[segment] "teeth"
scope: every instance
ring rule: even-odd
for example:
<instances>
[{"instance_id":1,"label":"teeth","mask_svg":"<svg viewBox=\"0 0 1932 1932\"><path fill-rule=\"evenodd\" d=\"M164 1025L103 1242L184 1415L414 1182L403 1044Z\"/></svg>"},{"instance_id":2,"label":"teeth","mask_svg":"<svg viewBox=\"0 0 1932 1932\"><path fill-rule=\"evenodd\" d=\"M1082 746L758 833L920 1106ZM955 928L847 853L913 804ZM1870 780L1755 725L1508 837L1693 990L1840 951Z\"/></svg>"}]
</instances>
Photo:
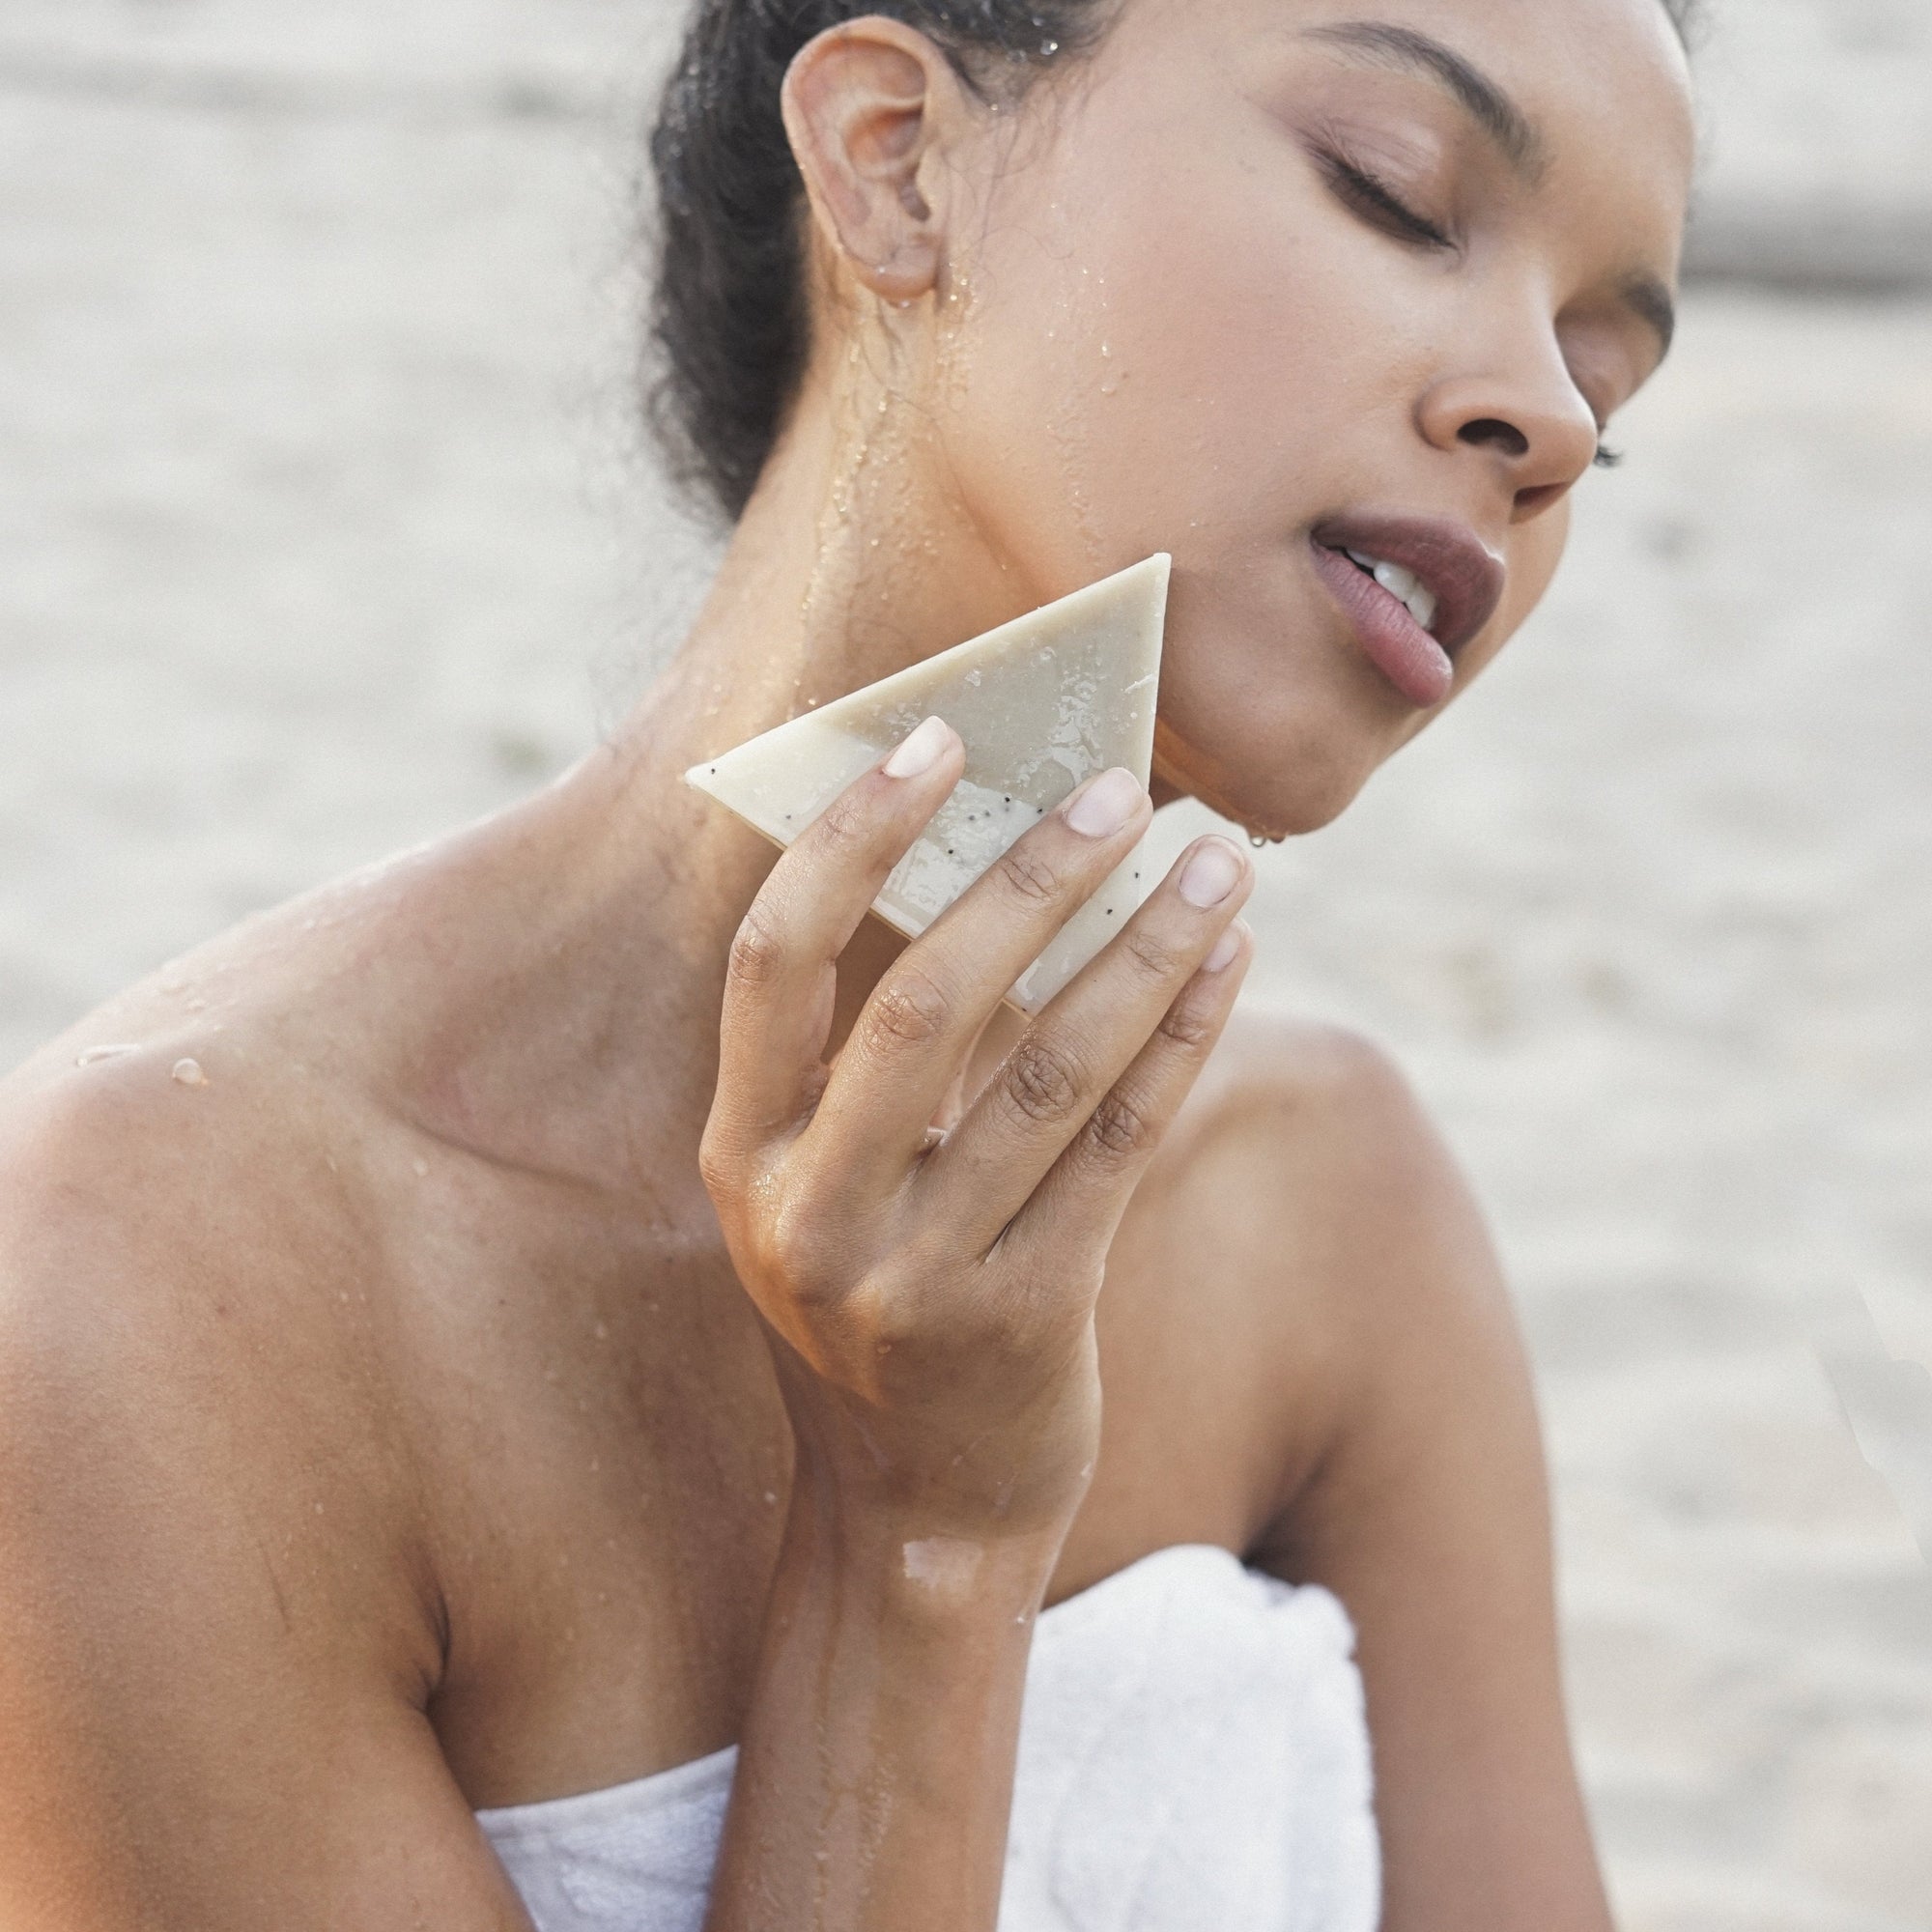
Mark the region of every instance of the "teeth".
<instances>
[{"instance_id":1,"label":"teeth","mask_svg":"<svg viewBox=\"0 0 1932 1932\"><path fill-rule=\"evenodd\" d=\"M1416 590L1419 581L1410 570L1383 561L1375 568L1374 575L1377 582L1400 601L1406 603Z\"/></svg>"},{"instance_id":2,"label":"teeth","mask_svg":"<svg viewBox=\"0 0 1932 1932\"><path fill-rule=\"evenodd\" d=\"M1381 586L1406 605L1419 626L1426 631L1433 627L1438 609L1438 601L1414 573L1403 567L1352 550L1346 553L1358 567L1374 577Z\"/></svg>"}]
</instances>

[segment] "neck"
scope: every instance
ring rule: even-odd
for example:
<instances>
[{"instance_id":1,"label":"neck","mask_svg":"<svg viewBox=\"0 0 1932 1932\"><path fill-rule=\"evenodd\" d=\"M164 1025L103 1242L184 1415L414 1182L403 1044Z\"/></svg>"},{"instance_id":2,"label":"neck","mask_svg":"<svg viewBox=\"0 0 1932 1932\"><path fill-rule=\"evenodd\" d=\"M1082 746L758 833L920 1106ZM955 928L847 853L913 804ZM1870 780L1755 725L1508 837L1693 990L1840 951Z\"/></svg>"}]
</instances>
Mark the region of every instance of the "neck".
<instances>
[{"instance_id":1,"label":"neck","mask_svg":"<svg viewBox=\"0 0 1932 1932\"><path fill-rule=\"evenodd\" d=\"M905 488L922 468L915 434L901 431L866 384L851 381L835 395L811 385L729 548L712 593L681 652L612 739L556 784L483 833L485 855L502 856L514 903L515 959L493 962L492 997L450 1043L452 1111L469 1133L532 1164L635 1186L665 1171L668 1155L700 1134L717 1077L717 1031L731 938L780 855L766 841L682 781L691 766L1034 608L1040 596L1006 568L944 497ZM840 964L838 1038L904 941L870 920ZM542 1130L506 1124L542 1117Z\"/></svg>"}]
</instances>

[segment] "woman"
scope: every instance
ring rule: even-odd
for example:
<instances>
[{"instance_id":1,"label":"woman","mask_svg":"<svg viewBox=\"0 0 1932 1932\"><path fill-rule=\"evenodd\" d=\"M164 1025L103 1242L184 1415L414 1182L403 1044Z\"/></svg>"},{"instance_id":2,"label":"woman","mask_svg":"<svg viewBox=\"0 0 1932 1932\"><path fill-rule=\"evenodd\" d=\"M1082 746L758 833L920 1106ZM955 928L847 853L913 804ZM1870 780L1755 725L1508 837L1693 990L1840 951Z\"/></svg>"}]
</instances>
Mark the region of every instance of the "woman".
<instances>
[{"instance_id":1,"label":"woman","mask_svg":"<svg viewBox=\"0 0 1932 1932\"><path fill-rule=\"evenodd\" d=\"M991 1926L1007 1841L1023 1690L1038 1614L1064 1701L1110 1607L1162 1576L1208 1650L1289 1629L1341 1635L1306 1681L1337 1745L1263 1794L1330 1821L1306 1834L1305 1875L1352 1829L1348 1695L1357 1641L1395 1932L1599 1932L1608 1921L1570 1762L1556 1664L1544 1482L1532 1401L1475 1208L1398 1079L1363 1045L1317 1030L1231 1015L1250 950L1248 856L1197 840L1130 929L1033 1025L997 1009L1000 994L1159 807L1198 796L1261 838L1314 829L1473 680L1537 604L1605 426L1666 346L1693 138L1677 20L1658 0L905 0L882 18L854 8L703 0L655 149L665 194L668 418L736 529L713 596L674 665L606 748L525 806L214 941L18 1069L0 1106L0 1924L132 1929L685 1925ZM915 946L862 922L878 882L958 777L962 751L942 722L919 731L777 864L757 838L679 784L689 765L1159 549L1176 557L1151 799L1118 774L1095 781ZM1027 1923L1236 1923L1210 1872L1256 1834L1205 1843L1193 1918L1113 1889L1151 1816ZM1159 1788L1159 1734L1094 1748L1071 1781ZM1253 1923L1353 1926L1374 1898L1308 1889ZM717 1800L701 1843L657 1803L696 1773ZM607 1835L552 1887L572 1832Z\"/></svg>"}]
</instances>

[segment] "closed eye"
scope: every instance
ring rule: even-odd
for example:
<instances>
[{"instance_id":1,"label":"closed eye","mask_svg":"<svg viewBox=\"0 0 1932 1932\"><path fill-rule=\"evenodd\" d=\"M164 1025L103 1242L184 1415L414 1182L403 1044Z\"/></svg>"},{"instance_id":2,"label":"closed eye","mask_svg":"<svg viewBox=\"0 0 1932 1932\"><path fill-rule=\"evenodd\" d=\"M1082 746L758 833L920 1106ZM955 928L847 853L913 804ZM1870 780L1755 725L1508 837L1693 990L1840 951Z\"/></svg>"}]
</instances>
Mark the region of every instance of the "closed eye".
<instances>
[{"instance_id":1,"label":"closed eye","mask_svg":"<svg viewBox=\"0 0 1932 1932\"><path fill-rule=\"evenodd\" d=\"M1351 210L1384 232L1409 243L1447 249L1455 245L1452 236L1414 211L1377 177L1329 150L1319 151L1317 157L1334 191Z\"/></svg>"}]
</instances>

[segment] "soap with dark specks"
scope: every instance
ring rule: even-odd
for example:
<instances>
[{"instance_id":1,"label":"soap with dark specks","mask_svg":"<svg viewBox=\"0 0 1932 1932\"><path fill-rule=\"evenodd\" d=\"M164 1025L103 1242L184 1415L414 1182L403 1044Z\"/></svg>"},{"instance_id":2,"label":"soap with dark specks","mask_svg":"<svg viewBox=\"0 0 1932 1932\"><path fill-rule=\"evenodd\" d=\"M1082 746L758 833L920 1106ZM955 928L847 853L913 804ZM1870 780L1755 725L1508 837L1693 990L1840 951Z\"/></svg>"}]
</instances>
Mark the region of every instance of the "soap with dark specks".
<instances>
[{"instance_id":1,"label":"soap with dark specks","mask_svg":"<svg viewBox=\"0 0 1932 1932\"><path fill-rule=\"evenodd\" d=\"M916 939L1020 838L1089 778L1119 765L1150 782L1171 560L1163 554L810 713L688 771L685 781L709 794L780 847L786 847L852 783L932 714L946 719L966 745L965 776L890 878L873 910L896 930ZM1145 899L1143 849L1138 846L1078 912L1006 997L1024 1013L1037 1013L1104 948Z\"/></svg>"}]
</instances>

